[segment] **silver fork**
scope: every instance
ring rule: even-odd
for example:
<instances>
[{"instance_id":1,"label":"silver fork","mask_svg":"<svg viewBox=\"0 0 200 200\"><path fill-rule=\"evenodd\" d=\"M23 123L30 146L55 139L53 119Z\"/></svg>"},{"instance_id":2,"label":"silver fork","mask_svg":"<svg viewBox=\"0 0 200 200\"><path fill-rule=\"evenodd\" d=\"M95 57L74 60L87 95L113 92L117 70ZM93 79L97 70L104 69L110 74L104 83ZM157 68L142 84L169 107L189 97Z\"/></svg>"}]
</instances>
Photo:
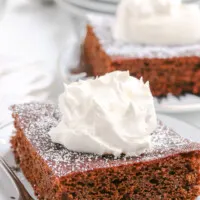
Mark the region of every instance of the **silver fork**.
<instances>
[{"instance_id":1,"label":"silver fork","mask_svg":"<svg viewBox=\"0 0 200 200\"><path fill-rule=\"evenodd\" d=\"M14 182L19 192L19 196L18 200L34 200L27 191L24 186L15 174L11 169L5 160L0 156L0 162L4 168L8 173Z\"/></svg>"}]
</instances>

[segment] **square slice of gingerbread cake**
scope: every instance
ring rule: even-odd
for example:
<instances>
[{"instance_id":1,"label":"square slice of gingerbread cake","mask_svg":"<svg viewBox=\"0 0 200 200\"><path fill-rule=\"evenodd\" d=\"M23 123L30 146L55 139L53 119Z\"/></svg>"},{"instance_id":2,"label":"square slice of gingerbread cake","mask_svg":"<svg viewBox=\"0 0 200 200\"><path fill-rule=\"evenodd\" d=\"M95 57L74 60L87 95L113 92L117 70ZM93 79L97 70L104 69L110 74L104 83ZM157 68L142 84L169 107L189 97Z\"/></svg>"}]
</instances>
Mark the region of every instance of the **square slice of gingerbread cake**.
<instances>
[{"instance_id":1,"label":"square slice of gingerbread cake","mask_svg":"<svg viewBox=\"0 0 200 200\"><path fill-rule=\"evenodd\" d=\"M16 159L20 166L24 174L32 186L38 199L55 200L67 200L71 199L82 200L107 199L118 200L122 199L127 200L135 199L139 200L148 199L195 199L200 193L200 144L184 139L172 130L164 125L159 121L156 129L151 135L152 147L139 156L133 157L127 157L123 155L117 158L110 155L100 155L70 151L62 145L52 142L48 133L52 127L57 126L61 118L59 109L54 104L32 103L27 104L16 105L12 108L16 132L11 139L12 148Z\"/></svg>"},{"instance_id":2,"label":"square slice of gingerbread cake","mask_svg":"<svg viewBox=\"0 0 200 200\"><path fill-rule=\"evenodd\" d=\"M171 46L137 44L129 42L118 41L113 36L113 26L116 22L115 17L93 15L89 15L88 18L87 32L83 47L83 61L88 67L89 71L91 71L94 76L99 76L115 70L129 70L131 75L138 78L143 77L145 81L149 80L151 85L151 89L153 96L160 97L165 96L170 93L177 96L187 93L200 95L200 84L199 80L200 76L200 43L189 45L169 45Z\"/></svg>"}]
</instances>

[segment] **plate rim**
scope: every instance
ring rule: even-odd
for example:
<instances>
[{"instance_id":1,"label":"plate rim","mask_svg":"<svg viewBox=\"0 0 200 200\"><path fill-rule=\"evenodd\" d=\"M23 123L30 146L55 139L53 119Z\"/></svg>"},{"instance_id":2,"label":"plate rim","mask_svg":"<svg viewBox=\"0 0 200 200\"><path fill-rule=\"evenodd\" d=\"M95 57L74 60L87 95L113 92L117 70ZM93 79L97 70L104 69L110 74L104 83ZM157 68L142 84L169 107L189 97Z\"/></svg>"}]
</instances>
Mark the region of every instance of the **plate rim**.
<instances>
[{"instance_id":1,"label":"plate rim","mask_svg":"<svg viewBox=\"0 0 200 200\"><path fill-rule=\"evenodd\" d=\"M97 4L93 2L93 4L93 6L89 6L85 7L83 2L80 4L71 0L67 1L61 0L55 0L58 4L62 8L72 13L76 13L78 16L82 16L89 13L97 14L108 15L113 15L116 11L116 6L106 5L106 3L103 7L102 3L100 4L98 4L98 7L99 8L101 7L101 9L99 9L95 8L97 5L94 5L94 4Z\"/></svg>"}]
</instances>

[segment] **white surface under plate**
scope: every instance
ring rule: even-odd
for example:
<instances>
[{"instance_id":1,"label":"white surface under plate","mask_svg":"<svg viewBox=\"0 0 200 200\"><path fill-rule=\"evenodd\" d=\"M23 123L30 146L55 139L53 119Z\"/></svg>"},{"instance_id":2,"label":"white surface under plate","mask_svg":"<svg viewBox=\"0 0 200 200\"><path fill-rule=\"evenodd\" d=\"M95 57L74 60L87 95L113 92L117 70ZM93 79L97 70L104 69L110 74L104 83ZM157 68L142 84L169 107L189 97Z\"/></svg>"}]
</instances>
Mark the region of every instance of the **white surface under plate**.
<instances>
[{"instance_id":1,"label":"white surface under plate","mask_svg":"<svg viewBox=\"0 0 200 200\"><path fill-rule=\"evenodd\" d=\"M177 132L184 137L185 137L194 141L196 141L200 142L200 136L199 138L200 133L200 129L198 129L194 127L176 119L163 115L159 115L158 117L166 124ZM15 166L15 164L13 156L11 152L10 147L9 140L13 130L13 127L14 126L10 125L0 129L0 156L3 156L5 160L9 163L10 166ZM6 200L13 199L10 197L15 197L16 200L18 200L18 193L12 182L7 175L1 166L0 167L0 200ZM24 177L21 172L17 172L17 174L20 179L30 193L31 194L33 195L33 191L29 184Z\"/></svg>"},{"instance_id":2,"label":"white surface under plate","mask_svg":"<svg viewBox=\"0 0 200 200\"><path fill-rule=\"evenodd\" d=\"M200 97L195 95L189 94L183 95L179 97L176 97L170 94L165 98L159 99L158 98L154 98L155 100L155 107L157 112L164 113L178 113L195 112L200 111Z\"/></svg>"}]
</instances>

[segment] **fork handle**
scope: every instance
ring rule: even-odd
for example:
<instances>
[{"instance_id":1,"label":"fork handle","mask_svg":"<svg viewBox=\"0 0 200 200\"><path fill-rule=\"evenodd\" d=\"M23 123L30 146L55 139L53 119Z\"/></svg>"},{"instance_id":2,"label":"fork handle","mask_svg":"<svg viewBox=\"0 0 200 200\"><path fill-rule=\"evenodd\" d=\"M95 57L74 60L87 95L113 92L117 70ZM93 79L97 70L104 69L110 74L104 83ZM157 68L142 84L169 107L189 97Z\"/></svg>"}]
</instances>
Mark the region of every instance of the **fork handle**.
<instances>
[{"instance_id":1,"label":"fork handle","mask_svg":"<svg viewBox=\"0 0 200 200\"><path fill-rule=\"evenodd\" d=\"M0 162L2 165L6 170L11 177L15 184L20 194L20 196L19 200L34 200L29 194L26 190L24 186L13 171L11 169L9 166L1 156L0 158Z\"/></svg>"}]
</instances>

